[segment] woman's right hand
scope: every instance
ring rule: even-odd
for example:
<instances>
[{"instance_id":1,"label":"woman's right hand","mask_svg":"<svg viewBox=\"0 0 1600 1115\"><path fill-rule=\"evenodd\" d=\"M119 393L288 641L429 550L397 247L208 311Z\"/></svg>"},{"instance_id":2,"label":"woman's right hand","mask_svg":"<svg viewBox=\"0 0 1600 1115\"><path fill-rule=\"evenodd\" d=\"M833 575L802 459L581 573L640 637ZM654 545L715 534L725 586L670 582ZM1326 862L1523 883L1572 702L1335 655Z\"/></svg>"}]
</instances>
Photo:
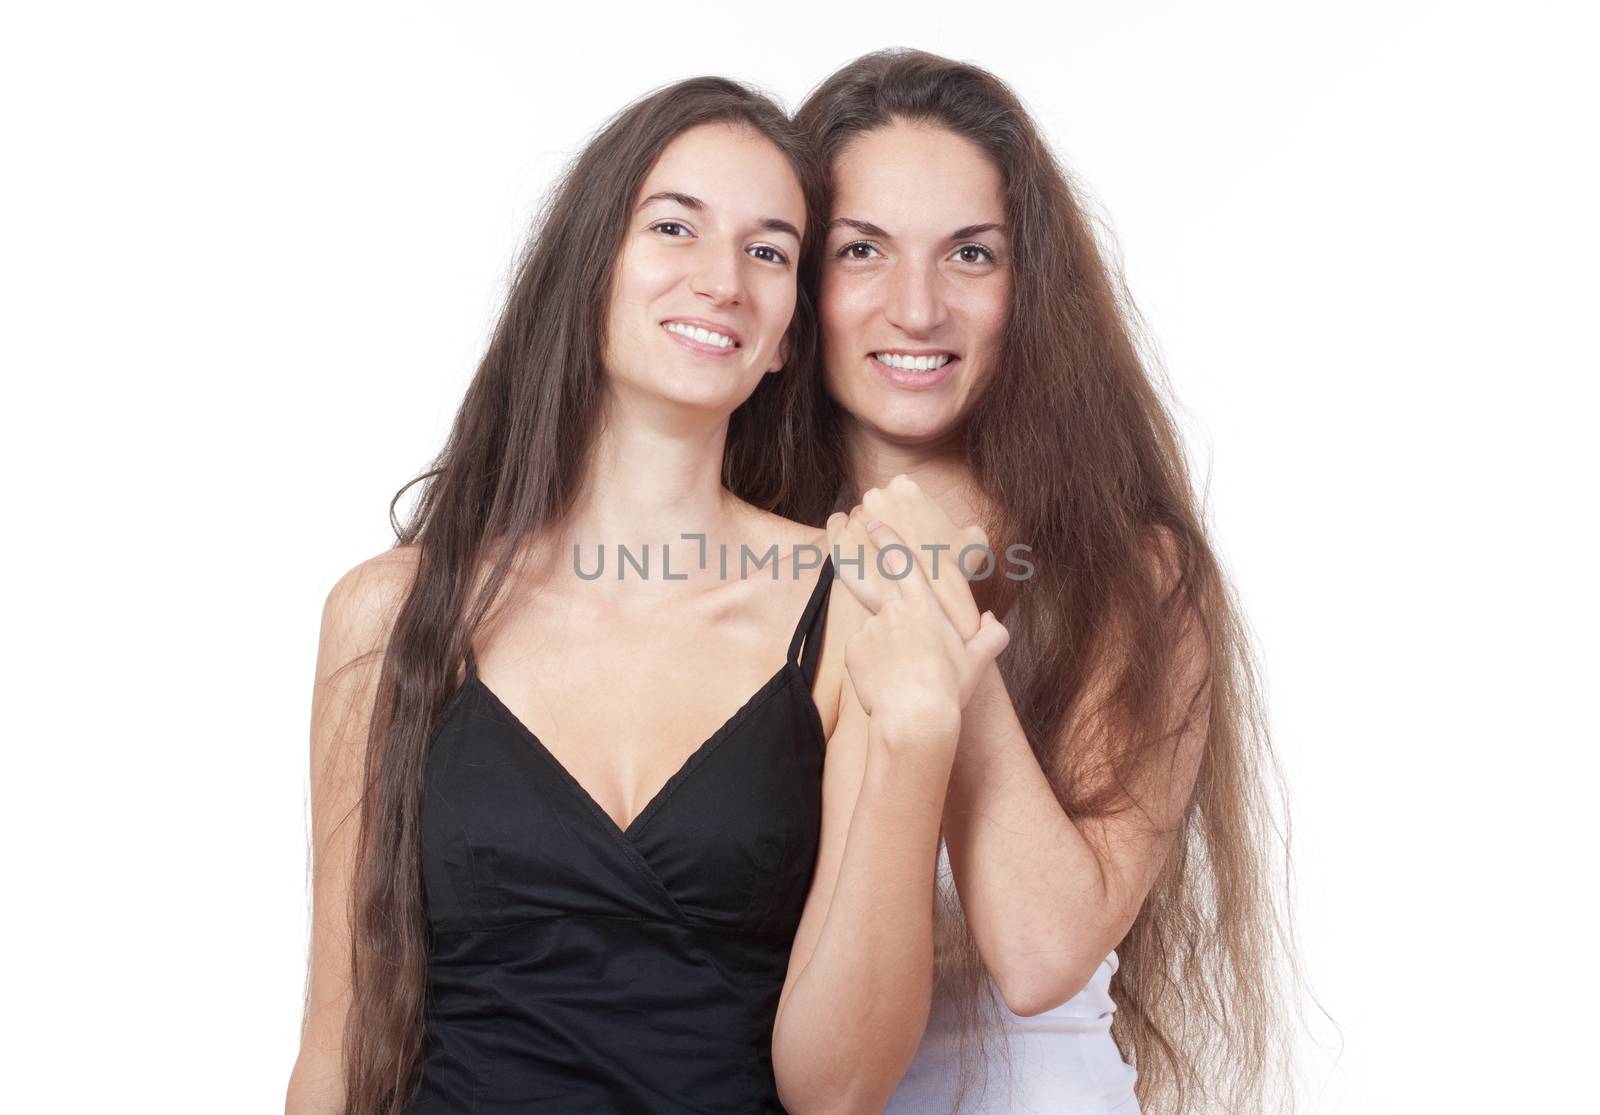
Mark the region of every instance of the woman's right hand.
<instances>
[{"instance_id":1,"label":"woman's right hand","mask_svg":"<svg viewBox=\"0 0 1600 1115\"><path fill-rule=\"evenodd\" d=\"M969 547L988 549L987 534L976 524L960 529L911 477L899 474L881 488L868 489L850 513L837 512L827 520L830 542L842 556L835 573L869 611L875 611L892 592L889 581L878 572L871 561L858 562L844 555L873 555L875 548L866 528L867 521L887 522L903 544L910 548L926 571L936 596L960 634L967 635L977 632L981 617L964 566Z\"/></svg>"},{"instance_id":2,"label":"woman's right hand","mask_svg":"<svg viewBox=\"0 0 1600 1115\"><path fill-rule=\"evenodd\" d=\"M847 644L845 663L862 708L876 723L941 732L959 729L960 714L975 689L983 671L1008 643L1009 633L990 612L983 613L978 630L970 639L963 639L955 629L916 560L908 560L906 551L893 550L883 558L892 591ZM869 533L873 543L881 550L901 540L887 524L879 523Z\"/></svg>"}]
</instances>

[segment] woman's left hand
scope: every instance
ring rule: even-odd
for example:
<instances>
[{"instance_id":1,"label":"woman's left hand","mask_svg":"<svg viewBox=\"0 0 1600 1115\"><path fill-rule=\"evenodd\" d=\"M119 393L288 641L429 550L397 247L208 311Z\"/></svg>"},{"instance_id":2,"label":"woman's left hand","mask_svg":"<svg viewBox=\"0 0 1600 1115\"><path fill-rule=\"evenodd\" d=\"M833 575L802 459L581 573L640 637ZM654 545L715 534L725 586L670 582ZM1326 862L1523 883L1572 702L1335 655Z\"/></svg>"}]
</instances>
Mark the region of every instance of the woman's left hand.
<instances>
[{"instance_id":1,"label":"woman's left hand","mask_svg":"<svg viewBox=\"0 0 1600 1115\"><path fill-rule=\"evenodd\" d=\"M1009 642L1008 632L991 613L983 613L971 638L964 638L955 630L920 566L903 549L903 542L887 524L877 523L870 532L873 543L886 551L901 544L884 558L888 597L848 642L845 663L863 710L874 718L938 721L941 708L957 716L969 701L983 672Z\"/></svg>"}]
</instances>

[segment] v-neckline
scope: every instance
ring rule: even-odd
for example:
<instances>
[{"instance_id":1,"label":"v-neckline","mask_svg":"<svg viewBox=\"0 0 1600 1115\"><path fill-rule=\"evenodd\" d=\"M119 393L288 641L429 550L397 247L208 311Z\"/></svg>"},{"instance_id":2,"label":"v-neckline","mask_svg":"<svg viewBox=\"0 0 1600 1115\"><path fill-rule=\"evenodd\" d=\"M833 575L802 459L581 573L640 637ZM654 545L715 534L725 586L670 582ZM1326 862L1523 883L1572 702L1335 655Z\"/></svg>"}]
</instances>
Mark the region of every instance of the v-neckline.
<instances>
[{"instance_id":1,"label":"v-neckline","mask_svg":"<svg viewBox=\"0 0 1600 1115\"><path fill-rule=\"evenodd\" d=\"M589 808L614 836L630 843L639 831L726 737L789 678L804 675L799 665L791 660L786 662L708 737L698 745L625 827L620 825L547 746L475 671L471 681L505 716L542 758L550 764L574 794Z\"/></svg>"}]
</instances>

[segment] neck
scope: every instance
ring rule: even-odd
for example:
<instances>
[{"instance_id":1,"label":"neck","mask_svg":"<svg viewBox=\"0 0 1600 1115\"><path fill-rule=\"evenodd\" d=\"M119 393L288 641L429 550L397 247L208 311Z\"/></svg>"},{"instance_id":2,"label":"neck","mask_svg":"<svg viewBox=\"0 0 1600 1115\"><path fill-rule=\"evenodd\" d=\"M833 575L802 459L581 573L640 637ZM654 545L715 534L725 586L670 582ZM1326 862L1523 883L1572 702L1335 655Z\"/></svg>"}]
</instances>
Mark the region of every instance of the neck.
<instances>
[{"instance_id":1,"label":"neck","mask_svg":"<svg viewBox=\"0 0 1600 1115\"><path fill-rule=\"evenodd\" d=\"M683 534L704 534L711 546L736 536L742 504L722 485L722 467L729 415L699 411L637 396L607 400L600 428L575 505L560 527L553 552L563 566L570 566L573 545L580 547L585 568L592 568L597 547L606 550L608 573L621 545L640 556L649 545L652 574L648 580L628 578L627 593L671 592L678 582L665 580L657 573L664 545L670 547L673 574L687 573L691 584L703 576L691 558L699 554L698 543Z\"/></svg>"},{"instance_id":2,"label":"neck","mask_svg":"<svg viewBox=\"0 0 1600 1115\"><path fill-rule=\"evenodd\" d=\"M948 435L942 439L914 442L891 438L856 420L849 419L846 436L847 460L857 500L866 489L885 486L895 475L906 474L959 526L966 526L979 521L982 501L958 434Z\"/></svg>"}]
</instances>

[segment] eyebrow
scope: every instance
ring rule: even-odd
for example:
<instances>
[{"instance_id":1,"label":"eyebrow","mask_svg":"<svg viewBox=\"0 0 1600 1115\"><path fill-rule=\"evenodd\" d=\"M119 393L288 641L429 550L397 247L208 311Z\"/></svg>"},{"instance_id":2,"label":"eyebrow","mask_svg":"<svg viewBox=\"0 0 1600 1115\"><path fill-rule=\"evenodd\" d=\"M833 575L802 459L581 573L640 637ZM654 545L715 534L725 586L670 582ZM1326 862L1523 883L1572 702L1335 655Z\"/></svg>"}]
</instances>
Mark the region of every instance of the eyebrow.
<instances>
[{"instance_id":1,"label":"eyebrow","mask_svg":"<svg viewBox=\"0 0 1600 1115\"><path fill-rule=\"evenodd\" d=\"M833 220L830 224L830 229L842 226L850 227L865 235L888 239L894 238L879 226L858 219L841 217ZM967 238L991 231L1006 232L1005 226L998 223L990 222L965 226L952 233L949 239L953 241Z\"/></svg>"},{"instance_id":2,"label":"eyebrow","mask_svg":"<svg viewBox=\"0 0 1600 1115\"><path fill-rule=\"evenodd\" d=\"M786 233L791 236L798 242L802 240L801 234L795 226L789 222L778 218L766 217L759 221L760 227L768 231Z\"/></svg>"},{"instance_id":3,"label":"eyebrow","mask_svg":"<svg viewBox=\"0 0 1600 1115\"><path fill-rule=\"evenodd\" d=\"M868 222L856 219L840 217L830 221L830 230L841 226L850 227L865 235L888 239L893 239L885 230Z\"/></svg>"},{"instance_id":4,"label":"eyebrow","mask_svg":"<svg viewBox=\"0 0 1600 1115\"><path fill-rule=\"evenodd\" d=\"M695 212L704 212L707 208L706 202L696 197L675 191L661 191L644 198L637 208L642 209L653 202L662 201L671 202ZM786 233L799 242L803 239L798 229L790 222L779 218L765 217L756 222L765 231Z\"/></svg>"},{"instance_id":5,"label":"eyebrow","mask_svg":"<svg viewBox=\"0 0 1600 1115\"><path fill-rule=\"evenodd\" d=\"M705 203L694 196L672 191L659 191L642 200L637 208L641 209L655 201L669 201L696 212L703 211L706 207Z\"/></svg>"},{"instance_id":6,"label":"eyebrow","mask_svg":"<svg viewBox=\"0 0 1600 1115\"><path fill-rule=\"evenodd\" d=\"M1001 224L991 222L965 226L955 231L949 239L954 240L965 239L991 231L998 231L1005 234L1005 227Z\"/></svg>"}]
</instances>

